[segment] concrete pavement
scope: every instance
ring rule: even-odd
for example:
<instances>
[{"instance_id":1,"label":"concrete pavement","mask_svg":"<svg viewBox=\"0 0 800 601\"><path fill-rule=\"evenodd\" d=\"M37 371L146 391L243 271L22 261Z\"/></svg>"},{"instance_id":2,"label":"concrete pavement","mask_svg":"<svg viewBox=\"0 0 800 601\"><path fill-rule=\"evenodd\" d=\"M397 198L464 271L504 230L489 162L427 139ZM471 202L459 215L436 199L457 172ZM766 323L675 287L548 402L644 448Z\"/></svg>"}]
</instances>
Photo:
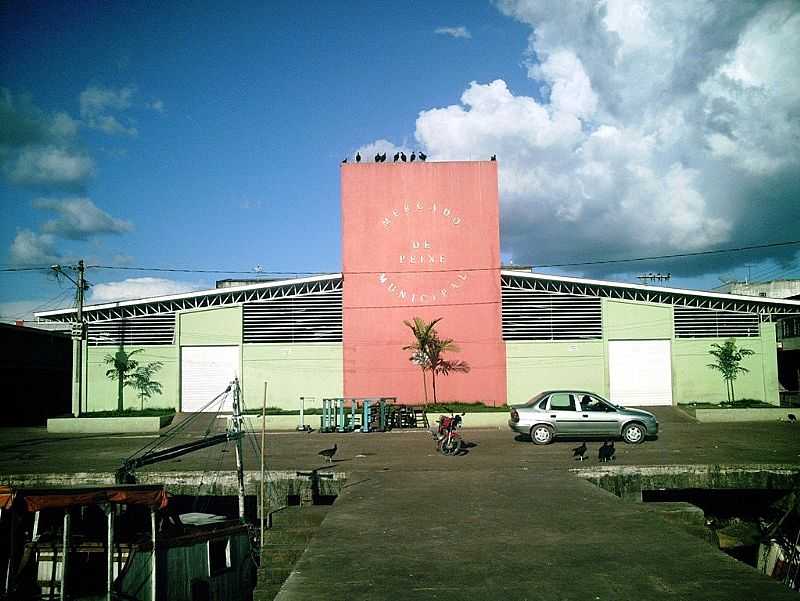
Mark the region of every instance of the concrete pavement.
<instances>
[{"instance_id":1,"label":"concrete pavement","mask_svg":"<svg viewBox=\"0 0 800 601\"><path fill-rule=\"evenodd\" d=\"M572 442L561 442L539 448L506 430L470 429L467 420L464 438L473 444L462 457L445 457L436 453L429 433L414 430L369 434L269 433L266 449L267 470L307 470L321 467L346 474L348 482L279 594L278 599L542 599L612 601L651 599L797 599L797 595L664 519L648 505L624 501L576 476L571 470L578 467L597 467L597 442L589 442L589 460L581 464L571 459ZM763 465L800 472L800 426L785 423L699 424L675 411L660 411L660 438L638 446L618 444L617 460L611 469L668 466L744 466ZM42 429L5 429L0 429L0 483L24 481L33 474L109 476L128 455L155 439L146 437L49 435ZM233 451L217 447L141 470L152 475L234 468ZM204 424L179 432L173 443L196 439L208 427ZM327 467L317 451L337 443L336 463ZM258 469L255 444L245 443L247 469ZM211 430L225 427L221 419Z\"/></svg>"}]
</instances>

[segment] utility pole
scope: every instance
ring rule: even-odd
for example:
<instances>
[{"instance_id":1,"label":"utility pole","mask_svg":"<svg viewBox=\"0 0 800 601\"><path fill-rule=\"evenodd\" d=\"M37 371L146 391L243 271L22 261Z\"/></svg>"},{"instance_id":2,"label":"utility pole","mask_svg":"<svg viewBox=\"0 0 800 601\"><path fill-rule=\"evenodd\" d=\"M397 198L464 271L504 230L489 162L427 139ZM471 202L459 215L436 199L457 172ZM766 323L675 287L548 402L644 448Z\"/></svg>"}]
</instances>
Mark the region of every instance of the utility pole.
<instances>
[{"instance_id":1,"label":"utility pole","mask_svg":"<svg viewBox=\"0 0 800 601\"><path fill-rule=\"evenodd\" d=\"M74 374L72 390L72 412L75 417L79 417L81 413L82 395L84 343L86 339L86 327L83 316L84 294L88 288L88 284L85 279L85 266L83 260L79 260L77 266L69 268L77 272L77 281L64 271L61 265L54 265L50 267L56 275L65 277L73 283L77 289L76 299L77 303L77 324L73 325L72 332L74 365L73 370Z\"/></svg>"}]
</instances>

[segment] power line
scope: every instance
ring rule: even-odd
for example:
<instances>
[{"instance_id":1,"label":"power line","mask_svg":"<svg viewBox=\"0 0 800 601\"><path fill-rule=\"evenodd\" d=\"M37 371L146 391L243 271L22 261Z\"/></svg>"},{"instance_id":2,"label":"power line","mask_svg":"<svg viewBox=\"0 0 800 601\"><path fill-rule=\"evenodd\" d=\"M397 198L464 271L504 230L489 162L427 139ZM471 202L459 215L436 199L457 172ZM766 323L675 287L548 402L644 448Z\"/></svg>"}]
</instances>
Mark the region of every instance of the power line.
<instances>
[{"instance_id":1,"label":"power line","mask_svg":"<svg viewBox=\"0 0 800 601\"><path fill-rule=\"evenodd\" d=\"M800 245L800 240L778 242L723 249L619 259L605 259L579 262L531 265L508 266L508 268L540 269L545 268L586 266L624 263L715 255L789 246ZM321 271L281 271L263 272L216 269L194 268L144 267L103 265L87 265L87 268L107 270L182 273L215 274L261 276L253 279L266 279L272 275L316 276L329 275L339 272ZM348 275L363 275L383 272L390 273L431 273L477 271L499 271L505 267L487 267L481 268L394 271L388 270L364 271L354 271L342 272ZM0 272L12 272L41 271L50 270L50 265L40 267L8 267L0 268Z\"/></svg>"}]
</instances>

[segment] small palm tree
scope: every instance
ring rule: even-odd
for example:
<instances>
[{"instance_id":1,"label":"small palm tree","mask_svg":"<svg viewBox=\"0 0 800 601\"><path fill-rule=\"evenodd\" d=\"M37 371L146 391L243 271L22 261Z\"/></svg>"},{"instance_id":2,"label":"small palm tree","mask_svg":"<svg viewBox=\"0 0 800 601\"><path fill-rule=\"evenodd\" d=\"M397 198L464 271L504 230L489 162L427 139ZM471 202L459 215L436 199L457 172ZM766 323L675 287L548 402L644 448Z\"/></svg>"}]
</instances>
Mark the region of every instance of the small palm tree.
<instances>
[{"instance_id":1,"label":"small palm tree","mask_svg":"<svg viewBox=\"0 0 800 601\"><path fill-rule=\"evenodd\" d=\"M426 373L431 367L428 355L428 349L435 335L435 325L441 318L428 322L418 317L414 317L412 323L404 319L404 324L410 328L415 338L415 342L413 344L403 347L404 350L413 352L409 360L420 367L422 372L424 392L425 404L428 404L427 378Z\"/></svg>"},{"instance_id":2,"label":"small palm tree","mask_svg":"<svg viewBox=\"0 0 800 601\"><path fill-rule=\"evenodd\" d=\"M732 403L735 399L734 382L740 373L749 373L748 369L739 365L743 358L754 354L754 350L743 348L738 348L734 338L730 338L722 345L716 343L712 344L709 353L716 358L716 362L706 366L719 372L726 384L726 388L728 403Z\"/></svg>"},{"instance_id":3,"label":"small palm tree","mask_svg":"<svg viewBox=\"0 0 800 601\"><path fill-rule=\"evenodd\" d=\"M128 385L132 374L138 367L138 361L131 358L138 353L143 352L143 349L137 349L127 353L121 346L114 355L106 354L104 360L107 365L111 366L106 372L106 376L113 381L117 381L118 385L118 411L122 412L124 410L123 393L124 386Z\"/></svg>"},{"instance_id":4,"label":"small palm tree","mask_svg":"<svg viewBox=\"0 0 800 601\"><path fill-rule=\"evenodd\" d=\"M145 399L149 399L153 394L161 394L162 390L162 386L159 382L152 380L153 375L163 367L163 362L157 361L139 367L134 371L126 385L130 385L138 391L138 395L140 399L140 409L144 410L144 403Z\"/></svg>"},{"instance_id":5,"label":"small palm tree","mask_svg":"<svg viewBox=\"0 0 800 601\"><path fill-rule=\"evenodd\" d=\"M428 400L426 372L431 371L433 396L434 403L438 403L436 384L436 375L448 375L453 372L466 373L471 369L465 361L455 360L448 360L443 357L444 352L459 352L459 348L452 339L443 339L438 336L435 326L442 318L428 322L416 316L412 322L404 321L405 325L411 329L415 339L414 343L403 348L403 350L412 351L409 360L420 366L422 371L426 405Z\"/></svg>"}]
</instances>

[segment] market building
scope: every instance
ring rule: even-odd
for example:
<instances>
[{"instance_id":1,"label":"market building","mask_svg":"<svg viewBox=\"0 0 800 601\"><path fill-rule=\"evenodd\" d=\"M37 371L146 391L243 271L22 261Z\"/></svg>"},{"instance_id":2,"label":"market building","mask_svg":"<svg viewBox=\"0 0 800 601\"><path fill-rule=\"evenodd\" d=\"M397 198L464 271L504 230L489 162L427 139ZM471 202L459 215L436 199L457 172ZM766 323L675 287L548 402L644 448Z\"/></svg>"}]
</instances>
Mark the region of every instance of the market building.
<instances>
[{"instance_id":1,"label":"market building","mask_svg":"<svg viewBox=\"0 0 800 601\"><path fill-rule=\"evenodd\" d=\"M189 293L84 307L88 332L83 351L81 412L115 409L117 385L106 377L106 355L138 349L139 364L158 361L163 365L157 376L163 390L146 401L153 407L171 406L180 411L218 410L210 403L235 375L240 377L246 407L260 408L266 387L269 406L296 409L300 397L397 397L401 403L421 403L424 395L421 372L403 348L414 341L404 320L441 318L437 328L442 336L454 339L461 350L452 356L469 364L469 372L438 378L440 400L502 404L523 402L541 390L564 387L590 389L618 402L633 405L670 405L679 402L725 400L725 388L718 374L707 367L711 345L735 337L738 345L754 351L742 364L749 370L737 379L736 396L779 404L779 359L776 327L782 319L800 315L800 301L750 297L550 275L500 268L499 215L496 161L342 165L342 273L237 285ZM74 321L75 309L37 313L39 320ZM126 389L126 406L139 407L134 389Z\"/></svg>"}]
</instances>

